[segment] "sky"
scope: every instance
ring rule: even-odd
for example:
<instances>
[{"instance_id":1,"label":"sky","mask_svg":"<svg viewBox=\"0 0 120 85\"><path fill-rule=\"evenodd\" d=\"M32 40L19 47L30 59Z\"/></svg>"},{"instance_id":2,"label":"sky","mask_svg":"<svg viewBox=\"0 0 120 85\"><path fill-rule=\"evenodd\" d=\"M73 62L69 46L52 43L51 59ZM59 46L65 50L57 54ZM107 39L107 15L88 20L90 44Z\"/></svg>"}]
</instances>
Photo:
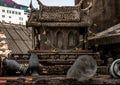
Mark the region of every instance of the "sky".
<instances>
[{"instance_id":1,"label":"sky","mask_svg":"<svg viewBox=\"0 0 120 85\"><path fill-rule=\"evenodd\" d=\"M73 6L74 4L74 0L41 0L41 1L44 5L53 6ZM31 0L12 0L20 4L24 5L29 6L29 5L31 1ZM35 7L33 8L38 8L39 7L37 1L38 0L32 0L33 6Z\"/></svg>"}]
</instances>

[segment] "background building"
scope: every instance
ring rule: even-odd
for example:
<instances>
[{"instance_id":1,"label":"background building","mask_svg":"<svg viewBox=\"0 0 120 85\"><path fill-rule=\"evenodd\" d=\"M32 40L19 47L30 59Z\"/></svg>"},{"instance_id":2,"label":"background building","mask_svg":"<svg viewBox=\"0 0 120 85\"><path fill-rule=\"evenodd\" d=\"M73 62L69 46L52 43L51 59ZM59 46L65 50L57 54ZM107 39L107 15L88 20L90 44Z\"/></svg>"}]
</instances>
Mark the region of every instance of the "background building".
<instances>
[{"instance_id":1,"label":"background building","mask_svg":"<svg viewBox=\"0 0 120 85\"><path fill-rule=\"evenodd\" d=\"M90 16L93 22L93 24L95 24L98 26L96 27L92 27L92 28L91 30L96 33L99 32L103 31L111 27L112 26L116 25L116 24L120 23L120 0L84 0L84 4L85 3L88 1L93 1L93 5L90 11ZM81 0L75 0L75 4L76 4Z\"/></svg>"},{"instance_id":2,"label":"background building","mask_svg":"<svg viewBox=\"0 0 120 85\"><path fill-rule=\"evenodd\" d=\"M0 21L3 22L17 24L26 25L26 21L28 20L28 15L27 8L29 7L22 5L18 4L11 0L0 0Z\"/></svg>"}]
</instances>

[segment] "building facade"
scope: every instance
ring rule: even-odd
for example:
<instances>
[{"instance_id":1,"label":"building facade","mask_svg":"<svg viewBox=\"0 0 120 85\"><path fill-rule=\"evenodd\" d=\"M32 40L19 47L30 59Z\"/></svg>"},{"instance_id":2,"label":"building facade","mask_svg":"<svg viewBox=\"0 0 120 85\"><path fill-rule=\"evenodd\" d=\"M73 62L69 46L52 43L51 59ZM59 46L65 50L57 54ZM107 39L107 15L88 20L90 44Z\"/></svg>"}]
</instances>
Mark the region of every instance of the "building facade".
<instances>
[{"instance_id":1,"label":"building facade","mask_svg":"<svg viewBox=\"0 0 120 85\"><path fill-rule=\"evenodd\" d=\"M0 21L2 22L11 23L15 24L26 25L26 21L28 20L28 15L27 8L29 7L21 5L16 3L11 0L0 0Z\"/></svg>"}]
</instances>

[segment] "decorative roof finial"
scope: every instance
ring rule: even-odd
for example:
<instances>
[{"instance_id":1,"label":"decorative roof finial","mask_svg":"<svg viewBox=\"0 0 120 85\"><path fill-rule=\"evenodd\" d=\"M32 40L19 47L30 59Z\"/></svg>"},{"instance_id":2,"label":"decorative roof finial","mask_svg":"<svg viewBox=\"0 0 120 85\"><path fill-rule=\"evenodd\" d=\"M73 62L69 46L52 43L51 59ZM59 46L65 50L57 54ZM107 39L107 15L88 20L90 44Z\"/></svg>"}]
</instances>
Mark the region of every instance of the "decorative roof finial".
<instances>
[{"instance_id":1,"label":"decorative roof finial","mask_svg":"<svg viewBox=\"0 0 120 85\"><path fill-rule=\"evenodd\" d=\"M78 4L80 7L81 5L82 4L84 0L80 0Z\"/></svg>"},{"instance_id":2,"label":"decorative roof finial","mask_svg":"<svg viewBox=\"0 0 120 85\"><path fill-rule=\"evenodd\" d=\"M94 0L89 0L88 5L86 8L82 9L84 11L88 11L91 7L92 9L93 1ZM83 2L86 0L80 0L78 4L76 5L80 6L85 3Z\"/></svg>"},{"instance_id":3,"label":"decorative roof finial","mask_svg":"<svg viewBox=\"0 0 120 85\"><path fill-rule=\"evenodd\" d=\"M38 4L39 4L39 8L42 8L40 7L44 5L39 1L41 0L37 0Z\"/></svg>"},{"instance_id":4,"label":"decorative roof finial","mask_svg":"<svg viewBox=\"0 0 120 85\"><path fill-rule=\"evenodd\" d=\"M89 5L85 8L81 10L86 11L87 11L91 9L93 5L93 0L90 0L87 4Z\"/></svg>"},{"instance_id":5,"label":"decorative roof finial","mask_svg":"<svg viewBox=\"0 0 120 85\"><path fill-rule=\"evenodd\" d=\"M32 0L31 1L29 7L32 9L34 9L32 2Z\"/></svg>"}]
</instances>

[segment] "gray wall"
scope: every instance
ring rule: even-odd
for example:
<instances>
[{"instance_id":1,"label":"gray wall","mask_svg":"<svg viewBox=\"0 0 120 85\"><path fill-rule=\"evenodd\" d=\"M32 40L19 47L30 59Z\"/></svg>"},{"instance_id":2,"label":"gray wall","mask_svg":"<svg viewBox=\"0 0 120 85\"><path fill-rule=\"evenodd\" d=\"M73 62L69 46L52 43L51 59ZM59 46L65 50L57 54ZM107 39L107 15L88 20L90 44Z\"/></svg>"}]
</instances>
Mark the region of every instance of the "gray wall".
<instances>
[{"instance_id":1,"label":"gray wall","mask_svg":"<svg viewBox=\"0 0 120 85\"><path fill-rule=\"evenodd\" d=\"M94 27L91 29L92 31L99 32L104 30L120 22L120 0L93 0L93 6L91 10L90 11L90 15L93 22L93 23L97 24L97 27L96 28ZM76 5L80 0L75 0ZM85 1L84 3L86 3Z\"/></svg>"}]
</instances>

